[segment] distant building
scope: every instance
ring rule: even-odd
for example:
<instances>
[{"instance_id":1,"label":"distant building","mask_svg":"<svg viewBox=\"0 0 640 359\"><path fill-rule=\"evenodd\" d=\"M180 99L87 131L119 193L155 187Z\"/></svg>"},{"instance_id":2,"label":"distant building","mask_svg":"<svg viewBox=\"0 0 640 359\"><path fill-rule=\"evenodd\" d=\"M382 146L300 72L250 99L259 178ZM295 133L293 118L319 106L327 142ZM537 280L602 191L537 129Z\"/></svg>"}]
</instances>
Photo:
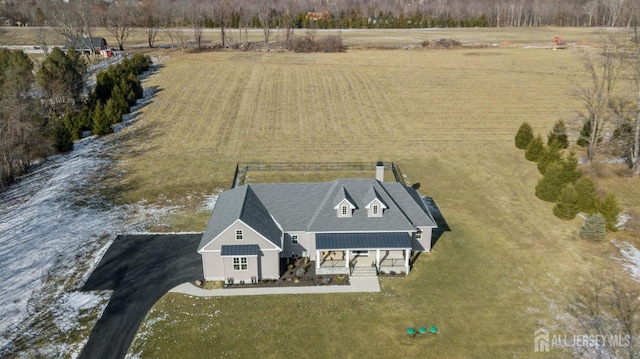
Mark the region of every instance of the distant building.
<instances>
[{"instance_id":1,"label":"distant building","mask_svg":"<svg viewBox=\"0 0 640 359\"><path fill-rule=\"evenodd\" d=\"M102 54L102 52L108 49L108 45L106 40L102 37L79 37L77 38L71 38L67 40L63 49L65 52L68 48L73 47L76 51L81 53L90 55L97 54Z\"/></svg>"}]
</instances>

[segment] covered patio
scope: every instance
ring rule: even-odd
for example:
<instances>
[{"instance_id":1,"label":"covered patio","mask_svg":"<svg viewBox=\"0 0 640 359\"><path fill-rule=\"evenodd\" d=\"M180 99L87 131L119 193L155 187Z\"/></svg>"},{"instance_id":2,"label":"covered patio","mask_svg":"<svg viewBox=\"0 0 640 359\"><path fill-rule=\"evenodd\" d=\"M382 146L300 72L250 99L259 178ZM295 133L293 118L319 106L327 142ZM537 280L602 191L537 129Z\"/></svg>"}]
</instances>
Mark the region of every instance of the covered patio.
<instances>
[{"instance_id":1,"label":"covered patio","mask_svg":"<svg viewBox=\"0 0 640 359\"><path fill-rule=\"evenodd\" d=\"M356 268L367 267L375 267L376 271L409 273L409 259L411 255L411 238L408 232L377 232L375 233L316 233L316 274L351 274Z\"/></svg>"}]
</instances>

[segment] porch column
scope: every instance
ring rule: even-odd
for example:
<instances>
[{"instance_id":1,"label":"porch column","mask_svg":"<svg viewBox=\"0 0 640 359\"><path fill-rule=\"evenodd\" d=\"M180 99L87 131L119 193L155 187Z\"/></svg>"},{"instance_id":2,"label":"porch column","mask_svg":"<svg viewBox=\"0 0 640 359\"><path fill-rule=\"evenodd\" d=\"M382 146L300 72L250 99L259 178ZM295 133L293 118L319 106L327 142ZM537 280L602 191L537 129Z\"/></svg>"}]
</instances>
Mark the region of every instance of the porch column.
<instances>
[{"instance_id":1,"label":"porch column","mask_svg":"<svg viewBox=\"0 0 640 359\"><path fill-rule=\"evenodd\" d=\"M409 269L409 260L411 251L410 249L406 249L405 260L405 266L407 269L407 273Z\"/></svg>"},{"instance_id":2,"label":"porch column","mask_svg":"<svg viewBox=\"0 0 640 359\"><path fill-rule=\"evenodd\" d=\"M376 251L376 267L380 268L380 251L378 248Z\"/></svg>"},{"instance_id":3,"label":"porch column","mask_svg":"<svg viewBox=\"0 0 640 359\"><path fill-rule=\"evenodd\" d=\"M345 268L350 268L349 261L349 250L345 250Z\"/></svg>"},{"instance_id":4,"label":"porch column","mask_svg":"<svg viewBox=\"0 0 640 359\"><path fill-rule=\"evenodd\" d=\"M320 250L316 250L316 267L317 269L320 268L320 263L322 259L321 256L321 252Z\"/></svg>"}]
</instances>

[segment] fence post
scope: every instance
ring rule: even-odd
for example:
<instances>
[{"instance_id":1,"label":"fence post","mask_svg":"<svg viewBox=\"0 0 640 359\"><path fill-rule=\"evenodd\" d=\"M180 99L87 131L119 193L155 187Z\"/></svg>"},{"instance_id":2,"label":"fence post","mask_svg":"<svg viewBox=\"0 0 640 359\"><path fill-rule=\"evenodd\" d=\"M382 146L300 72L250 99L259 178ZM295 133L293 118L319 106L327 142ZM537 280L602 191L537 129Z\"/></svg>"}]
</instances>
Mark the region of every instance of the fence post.
<instances>
[{"instance_id":1,"label":"fence post","mask_svg":"<svg viewBox=\"0 0 640 359\"><path fill-rule=\"evenodd\" d=\"M237 181L238 177L239 169L239 163L236 164L235 172L233 178L233 180L231 184L231 189L235 188L236 186Z\"/></svg>"}]
</instances>

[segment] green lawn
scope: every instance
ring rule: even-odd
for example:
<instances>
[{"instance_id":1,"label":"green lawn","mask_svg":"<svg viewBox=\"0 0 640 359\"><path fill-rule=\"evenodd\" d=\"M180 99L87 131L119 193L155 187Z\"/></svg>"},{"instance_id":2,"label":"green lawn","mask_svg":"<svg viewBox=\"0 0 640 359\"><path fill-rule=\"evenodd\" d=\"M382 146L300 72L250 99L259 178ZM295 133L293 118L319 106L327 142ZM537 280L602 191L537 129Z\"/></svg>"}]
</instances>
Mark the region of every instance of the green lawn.
<instances>
[{"instance_id":1,"label":"green lawn","mask_svg":"<svg viewBox=\"0 0 640 359\"><path fill-rule=\"evenodd\" d=\"M533 332L541 327L569 334L578 330L566 311L581 281L606 268L620 269L611 258L619 253L611 242L591 243L576 237L582 220L562 221L551 214L553 205L536 199L533 190L540 176L536 168L512 142L519 125L527 120L537 133L546 134L558 119L572 119L580 105L567 95L573 81L583 76L578 59L579 48L562 51L526 48L528 44L543 43L558 29L536 29L531 33L469 29L455 32L457 38L492 38L505 46L438 51L420 50L352 50L339 54L248 53L228 51L187 54L161 51L163 68L144 83L159 90L149 105L141 110L134 124L115 137L122 142L106 185L117 202L171 203L184 209L168 219L170 230L203 231L208 215L199 211L203 197L228 187L237 161L362 161L391 160L400 164L411 183L420 183L420 193L433 197L453 230L444 234L432 252L421 256L407 279L383 279L381 294L303 295L198 299L169 293L155 305L131 349L145 358L248 356L353 357L533 357ZM597 179L599 186L617 194L625 211L638 211L638 179L607 175ZM441 329L437 336L410 339L405 332L407 327L436 324ZM284 173L249 173L250 180L279 181L289 177ZM593 30L567 30L583 44L595 41ZM632 240L625 233L608 235L611 240ZM566 353L554 350L549 357L563 357ZM297 174L297 180L313 180L308 176Z\"/></svg>"}]
</instances>

